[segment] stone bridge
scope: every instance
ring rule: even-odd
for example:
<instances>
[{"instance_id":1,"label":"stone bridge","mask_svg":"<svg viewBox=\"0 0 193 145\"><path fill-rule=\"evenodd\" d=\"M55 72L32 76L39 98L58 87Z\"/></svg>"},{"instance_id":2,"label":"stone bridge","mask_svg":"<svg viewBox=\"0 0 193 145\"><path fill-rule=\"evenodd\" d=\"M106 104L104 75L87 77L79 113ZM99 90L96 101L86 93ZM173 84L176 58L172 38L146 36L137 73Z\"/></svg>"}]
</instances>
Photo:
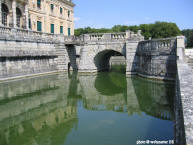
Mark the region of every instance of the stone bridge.
<instances>
[{"instance_id":1,"label":"stone bridge","mask_svg":"<svg viewBox=\"0 0 193 145\"><path fill-rule=\"evenodd\" d=\"M128 72L133 71L128 67L133 64L136 49L138 42L144 40L144 38L141 34L139 30L137 34L132 33L134 32L127 31L126 33L120 33L92 34L87 34L82 36L84 41L82 42L84 42L82 46L77 47L77 51L78 49L80 57L78 61L78 66L79 72L94 72L108 70L109 68L109 61L112 56L124 56L127 62L128 66L127 70Z\"/></svg>"},{"instance_id":2,"label":"stone bridge","mask_svg":"<svg viewBox=\"0 0 193 145\"><path fill-rule=\"evenodd\" d=\"M124 56L126 64L126 74L136 74L147 77L154 78L171 80L175 80L176 70L176 61L178 57L183 58L183 51L177 44L184 40L184 37L177 37L164 39L160 39L150 40L144 41L144 37L141 35L141 31L138 31L136 35L132 31L128 31L123 33L108 33L86 34L76 38L75 37L76 43L69 45L61 45L59 51L60 49L60 55L58 58L59 64L65 64L64 60L70 62L72 69L77 70L80 72L95 72L109 70L110 66L110 58L113 56ZM62 70L67 70L67 66L62 65L58 68ZM64 55L67 54L66 52L67 49L68 55Z\"/></svg>"}]
</instances>

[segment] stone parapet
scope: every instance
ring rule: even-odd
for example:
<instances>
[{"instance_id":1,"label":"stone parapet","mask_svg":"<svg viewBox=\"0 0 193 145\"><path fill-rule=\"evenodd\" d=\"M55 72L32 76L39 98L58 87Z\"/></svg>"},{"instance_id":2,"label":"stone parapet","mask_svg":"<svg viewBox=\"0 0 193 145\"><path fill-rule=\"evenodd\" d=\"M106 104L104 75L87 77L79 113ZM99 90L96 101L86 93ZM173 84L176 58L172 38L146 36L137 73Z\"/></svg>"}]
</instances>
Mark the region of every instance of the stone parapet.
<instances>
[{"instance_id":1,"label":"stone parapet","mask_svg":"<svg viewBox=\"0 0 193 145\"><path fill-rule=\"evenodd\" d=\"M176 120L175 131L176 137L175 142L176 140L176 145L183 145L187 144L189 145L193 145L193 101L193 95L192 97L193 92L193 88L192 84L193 80L193 72L190 66L184 62L182 61L178 61L177 64L177 68L176 87L175 109L176 117L175 122Z\"/></svg>"},{"instance_id":2,"label":"stone parapet","mask_svg":"<svg viewBox=\"0 0 193 145\"><path fill-rule=\"evenodd\" d=\"M128 32L112 33L98 33L86 34L81 36L84 41L84 42L97 41L97 42L100 41L108 41L106 42L110 41L112 42L113 41L119 41L134 40L144 40L144 38L139 31L137 34L136 34L130 31L126 31Z\"/></svg>"},{"instance_id":3,"label":"stone parapet","mask_svg":"<svg viewBox=\"0 0 193 145\"><path fill-rule=\"evenodd\" d=\"M154 39L150 40L142 41L139 43L138 52L142 53L155 52L163 52L171 54L171 53L176 54L176 38L174 37L175 38L170 38L158 39Z\"/></svg>"},{"instance_id":4,"label":"stone parapet","mask_svg":"<svg viewBox=\"0 0 193 145\"><path fill-rule=\"evenodd\" d=\"M10 41L25 42L30 42L47 43L53 43L51 44L59 43L64 42L62 43L69 44L75 44L75 42L77 43L79 41L77 37L73 36L66 36L58 34L43 33L41 32L33 31L25 29L15 28L7 27L3 26L0 26L0 40Z\"/></svg>"}]
</instances>

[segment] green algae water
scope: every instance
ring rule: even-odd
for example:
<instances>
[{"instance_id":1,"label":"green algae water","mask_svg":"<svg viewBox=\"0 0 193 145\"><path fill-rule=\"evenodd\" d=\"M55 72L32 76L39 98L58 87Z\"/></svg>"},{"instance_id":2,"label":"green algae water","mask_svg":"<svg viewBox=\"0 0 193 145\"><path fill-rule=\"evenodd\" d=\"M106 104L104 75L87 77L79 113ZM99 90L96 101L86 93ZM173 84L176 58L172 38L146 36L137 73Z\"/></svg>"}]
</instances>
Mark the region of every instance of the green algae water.
<instances>
[{"instance_id":1,"label":"green algae water","mask_svg":"<svg viewBox=\"0 0 193 145\"><path fill-rule=\"evenodd\" d=\"M170 83L163 83L135 77L127 78L123 73L115 71L116 72L103 72L96 74L88 74L66 73L39 77L0 83L0 145L131 145L140 144L140 141L171 141L163 144L171 144L174 138L174 117L173 108L174 84Z\"/></svg>"}]
</instances>

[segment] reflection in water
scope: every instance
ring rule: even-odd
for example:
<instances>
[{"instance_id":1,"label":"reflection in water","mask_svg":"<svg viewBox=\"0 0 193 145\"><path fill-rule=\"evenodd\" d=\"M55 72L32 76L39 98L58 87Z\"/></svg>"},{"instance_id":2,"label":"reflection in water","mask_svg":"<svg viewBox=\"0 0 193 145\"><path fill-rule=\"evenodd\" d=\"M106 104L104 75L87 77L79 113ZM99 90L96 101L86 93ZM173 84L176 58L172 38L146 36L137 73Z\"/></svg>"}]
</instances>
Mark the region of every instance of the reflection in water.
<instances>
[{"instance_id":1,"label":"reflection in water","mask_svg":"<svg viewBox=\"0 0 193 145\"><path fill-rule=\"evenodd\" d=\"M86 145L95 145L120 144L122 145L135 144L137 140L143 140L150 139L154 140L165 139L173 139L173 114L172 109L173 107L174 85L150 81L136 77L128 78L125 75L118 72L105 72L94 75L83 75L69 72L68 74L53 75L2 83L0 85L0 145Z\"/></svg>"}]
</instances>

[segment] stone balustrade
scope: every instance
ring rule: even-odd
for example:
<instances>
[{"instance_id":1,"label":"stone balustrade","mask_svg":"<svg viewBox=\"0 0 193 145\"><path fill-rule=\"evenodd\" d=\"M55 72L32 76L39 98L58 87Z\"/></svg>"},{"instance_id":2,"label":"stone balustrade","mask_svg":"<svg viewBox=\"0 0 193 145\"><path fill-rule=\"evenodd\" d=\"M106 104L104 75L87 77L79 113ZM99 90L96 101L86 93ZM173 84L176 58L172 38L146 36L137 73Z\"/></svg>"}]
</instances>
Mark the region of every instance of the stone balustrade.
<instances>
[{"instance_id":1,"label":"stone balustrade","mask_svg":"<svg viewBox=\"0 0 193 145\"><path fill-rule=\"evenodd\" d=\"M126 33L112 33L111 35L111 39L112 39L115 40L113 39L117 40L124 39L125 41L126 37Z\"/></svg>"},{"instance_id":2,"label":"stone balustrade","mask_svg":"<svg viewBox=\"0 0 193 145\"><path fill-rule=\"evenodd\" d=\"M166 38L164 39L158 39L143 41L140 42L138 48L138 52L144 52L142 53L152 52L150 53L155 52L163 52L168 53L169 51L169 53L173 52L174 54L176 44L176 38Z\"/></svg>"},{"instance_id":3,"label":"stone balustrade","mask_svg":"<svg viewBox=\"0 0 193 145\"><path fill-rule=\"evenodd\" d=\"M128 31L127 32L113 33L96 33L86 34L82 36L85 42L86 41L96 41L94 42L99 41L125 41L129 39L136 40L144 40L144 38L141 34L141 31L138 31L136 35L134 32Z\"/></svg>"},{"instance_id":4,"label":"stone balustrade","mask_svg":"<svg viewBox=\"0 0 193 145\"><path fill-rule=\"evenodd\" d=\"M76 40L75 36L66 36L59 34L55 34L45 33L34 31L28 30L26 29L14 28L2 26L0 26L0 40L15 40L19 41L19 40L23 42L24 41L31 42L35 42L52 43L61 43L61 42L69 44Z\"/></svg>"}]
</instances>

